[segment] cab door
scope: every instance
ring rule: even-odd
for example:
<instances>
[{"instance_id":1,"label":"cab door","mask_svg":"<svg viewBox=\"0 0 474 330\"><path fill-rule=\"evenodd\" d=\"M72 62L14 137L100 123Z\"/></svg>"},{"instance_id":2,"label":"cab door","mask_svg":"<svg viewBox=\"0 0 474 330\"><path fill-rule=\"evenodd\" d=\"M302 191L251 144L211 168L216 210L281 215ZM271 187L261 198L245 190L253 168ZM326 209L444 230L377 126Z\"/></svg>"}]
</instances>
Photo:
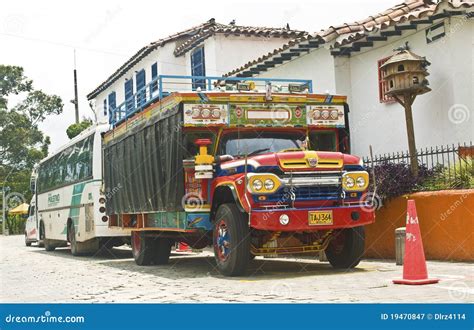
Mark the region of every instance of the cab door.
<instances>
[{"instance_id":1,"label":"cab door","mask_svg":"<svg viewBox=\"0 0 474 330\"><path fill-rule=\"evenodd\" d=\"M30 204L28 216L26 223L25 229L28 241L34 242L38 240L39 235L37 223L36 205L33 202Z\"/></svg>"}]
</instances>

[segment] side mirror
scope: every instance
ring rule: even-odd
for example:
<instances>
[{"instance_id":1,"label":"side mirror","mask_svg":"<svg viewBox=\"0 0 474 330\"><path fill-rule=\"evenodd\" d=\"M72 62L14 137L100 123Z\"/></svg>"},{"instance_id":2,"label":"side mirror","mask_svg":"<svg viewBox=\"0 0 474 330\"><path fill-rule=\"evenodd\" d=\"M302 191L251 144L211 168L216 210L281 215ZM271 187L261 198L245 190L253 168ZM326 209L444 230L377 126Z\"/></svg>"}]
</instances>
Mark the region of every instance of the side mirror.
<instances>
[{"instance_id":1,"label":"side mirror","mask_svg":"<svg viewBox=\"0 0 474 330\"><path fill-rule=\"evenodd\" d=\"M212 141L209 139L198 139L194 142L199 148L199 153L195 157L195 179L209 179L213 178L213 167L214 157L208 154L207 146L212 144Z\"/></svg>"}]
</instances>

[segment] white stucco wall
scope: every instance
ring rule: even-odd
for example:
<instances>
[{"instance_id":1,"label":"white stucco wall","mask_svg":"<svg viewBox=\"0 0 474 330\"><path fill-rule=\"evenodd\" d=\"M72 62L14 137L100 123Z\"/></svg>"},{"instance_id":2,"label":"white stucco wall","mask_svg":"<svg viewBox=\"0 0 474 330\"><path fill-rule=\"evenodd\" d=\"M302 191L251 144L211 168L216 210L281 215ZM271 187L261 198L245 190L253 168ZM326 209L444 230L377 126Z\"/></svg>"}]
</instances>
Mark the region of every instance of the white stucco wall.
<instances>
[{"instance_id":1,"label":"white stucco wall","mask_svg":"<svg viewBox=\"0 0 474 330\"><path fill-rule=\"evenodd\" d=\"M329 50L325 48L321 48L313 50L309 53L301 56L288 62L282 64L259 75L258 77L267 78L308 79L313 81L313 93L335 93L336 91L335 70L334 59Z\"/></svg>"},{"instance_id":2,"label":"white stucco wall","mask_svg":"<svg viewBox=\"0 0 474 330\"><path fill-rule=\"evenodd\" d=\"M184 57L175 57L173 53L175 47L175 43L171 42L155 50L149 54L138 63L130 69L109 87L98 95L95 99L96 103L96 111L99 121L104 122L108 122L108 115L103 112L103 102L111 92L116 91L116 100L117 106L124 102L125 96L124 84L126 79L134 79L134 94L136 91L136 73L142 69L146 70L145 71L146 85L150 82L152 77L151 70L152 63L158 62L158 74L161 75L167 74L171 75L185 75L187 66Z\"/></svg>"},{"instance_id":3,"label":"white stucco wall","mask_svg":"<svg viewBox=\"0 0 474 330\"><path fill-rule=\"evenodd\" d=\"M350 115L352 139L352 153L360 155L368 155L369 145L373 146L374 154L408 150L406 133L405 118L403 107L397 103L387 104L379 103L377 61L393 54L392 50L408 41L412 51L427 58L430 62L428 80L433 91L417 97L413 105L413 112L416 144L418 148L472 141L474 137L473 75L473 30L474 22L455 18L446 21L446 37L427 45L424 29L390 43L384 42L382 47L375 47L363 53L355 53L350 58ZM453 29L459 22L463 22L462 28ZM453 111L457 111L457 116L466 116L465 120L454 115ZM338 88L338 92L346 92L345 88Z\"/></svg>"},{"instance_id":4,"label":"white stucco wall","mask_svg":"<svg viewBox=\"0 0 474 330\"><path fill-rule=\"evenodd\" d=\"M426 42L425 34L426 24L417 31L407 31L399 38L391 37L388 42L382 41L374 43L374 47L353 53L350 57L332 57L327 49L317 49L259 75L258 77L313 79L314 92L329 92L348 96L350 108L351 142L353 155L368 156L370 144L376 154L408 150L404 111L398 103L387 104L379 102L377 61L393 54L393 50L408 41L412 51L427 58L432 64L428 68L430 74L428 78L432 91L417 97L413 106L413 111L416 143L418 148L474 141L474 108L473 87L474 75L473 65L474 21L454 17L445 21L446 25L446 36L430 44Z\"/></svg>"},{"instance_id":5,"label":"white stucco wall","mask_svg":"<svg viewBox=\"0 0 474 330\"><path fill-rule=\"evenodd\" d=\"M205 52L205 67L207 76L220 76L264 53L267 53L282 45L288 39L280 38L250 37L242 36L225 36L221 34L217 34L205 40L202 44L196 47L204 46ZM191 75L191 51L186 52L184 55L177 57L173 54L176 46L176 42L170 42L152 52L144 58L115 82L95 98L96 104L96 111L99 121L104 122L108 121L108 115L103 112L103 102L112 91L116 91L117 106L124 102L125 98L124 93L124 87L125 79L134 79L134 94L136 91L136 85L135 72L145 68L146 81L147 85L151 79L151 65L158 61L158 75ZM171 84L169 80L165 80L164 85L165 89L176 90L190 90L190 85L191 81L183 81L186 85Z\"/></svg>"}]
</instances>

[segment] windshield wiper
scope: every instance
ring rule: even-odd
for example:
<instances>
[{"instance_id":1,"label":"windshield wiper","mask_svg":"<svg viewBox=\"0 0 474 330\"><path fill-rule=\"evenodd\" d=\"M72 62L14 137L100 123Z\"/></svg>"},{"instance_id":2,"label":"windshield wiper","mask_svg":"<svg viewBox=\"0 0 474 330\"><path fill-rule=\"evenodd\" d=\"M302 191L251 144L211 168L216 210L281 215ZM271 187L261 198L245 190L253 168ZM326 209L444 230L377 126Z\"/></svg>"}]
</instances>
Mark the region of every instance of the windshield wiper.
<instances>
[{"instance_id":1,"label":"windshield wiper","mask_svg":"<svg viewBox=\"0 0 474 330\"><path fill-rule=\"evenodd\" d=\"M260 153L265 151L269 151L271 149L269 148L261 148L263 149L258 149L248 154L247 157L249 157Z\"/></svg>"}]
</instances>

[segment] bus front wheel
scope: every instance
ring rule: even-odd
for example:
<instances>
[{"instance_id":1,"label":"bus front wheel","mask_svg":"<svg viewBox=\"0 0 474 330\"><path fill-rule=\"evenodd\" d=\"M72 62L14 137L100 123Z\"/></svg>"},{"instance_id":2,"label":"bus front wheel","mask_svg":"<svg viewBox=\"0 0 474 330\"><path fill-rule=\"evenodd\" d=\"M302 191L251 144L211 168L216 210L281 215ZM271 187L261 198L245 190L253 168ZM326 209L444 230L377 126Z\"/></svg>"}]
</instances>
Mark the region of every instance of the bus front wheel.
<instances>
[{"instance_id":1,"label":"bus front wheel","mask_svg":"<svg viewBox=\"0 0 474 330\"><path fill-rule=\"evenodd\" d=\"M213 238L214 251L217 267L222 274L228 276L238 276L244 274L247 268L248 263L251 257L250 250L250 234L248 225L244 215L235 204L221 204L217 210L214 223Z\"/></svg>"},{"instance_id":2,"label":"bus front wheel","mask_svg":"<svg viewBox=\"0 0 474 330\"><path fill-rule=\"evenodd\" d=\"M359 263L364 253L365 241L365 230L363 226L350 228L341 230L334 234L334 237L325 251L328 260L334 268L347 269L356 267Z\"/></svg>"}]
</instances>

